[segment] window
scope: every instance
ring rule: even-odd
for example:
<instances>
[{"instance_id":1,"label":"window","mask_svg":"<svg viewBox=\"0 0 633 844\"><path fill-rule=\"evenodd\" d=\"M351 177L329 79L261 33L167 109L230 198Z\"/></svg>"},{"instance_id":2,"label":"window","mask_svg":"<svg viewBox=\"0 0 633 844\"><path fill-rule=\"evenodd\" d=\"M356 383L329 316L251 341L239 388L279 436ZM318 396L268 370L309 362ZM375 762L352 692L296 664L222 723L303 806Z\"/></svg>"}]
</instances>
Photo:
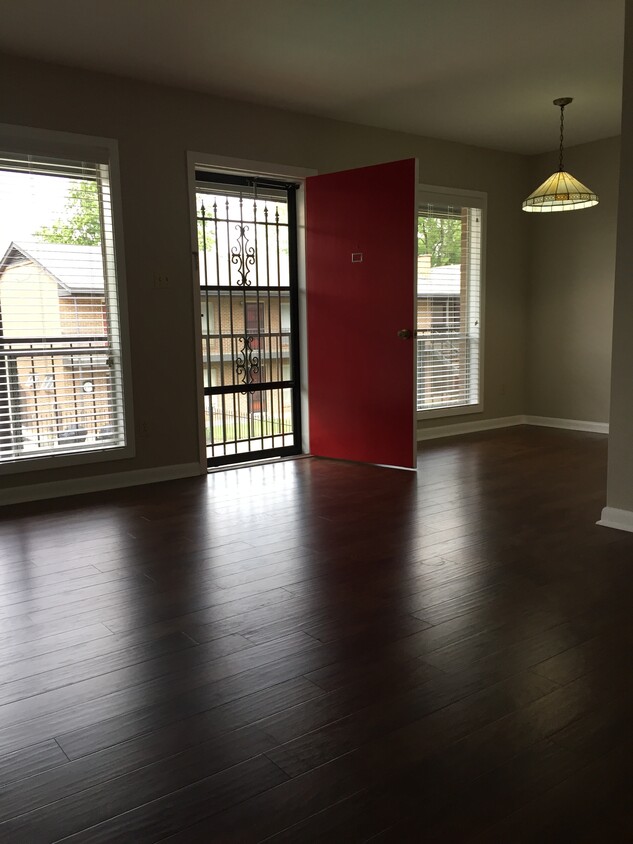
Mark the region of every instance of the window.
<instances>
[{"instance_id":1,"label":"window","mask_svg":"<svg viewBox=\"0 0 633 844\"><path fill-rule=\"evenodd\" d=\"M201 315L202 335L205 336L212 335L216 332L215 323L215 316L213 304L212 302L201 302Z\"/></svg>"},{"instance_id":2,"label":"window","mask_svg":"<svg viewBox=\"0 0 633 844\"><path fill-rule=\"evenodd\" d=\"M19 152L0 151L0 471L46 465L41 459L83 455L86 460L128 455L122 365L122 344L111 194L110 149L94 147L92 160L28 154L21 143ZM64 147L77 151L68 141Z\"/></svg>"},{"instance_id":3,"label":"window","mask_svg":"<svg viewBox=\"0 0 633 844\"><path fill-rule=\"evenodd\" d=\"M280 311L281 331L285 333L289 333L291 329L290 303L281 301L280 306Z\"/></svg>"},{"instance_id":4,"label":"window","mask_svg":"<svg viewBox=\"0 0 633 844\"><path fill-rule=\"evenodd\" d=\"M245 329L247 334L253 337L253 342L257 342L257 336L265 331L265 302L250 302L246 301L244 305L245 309Z\"/></svg>"},{"instance_id":5,"label":"window","mask_svg":"<svg viewBox=\"0 0 633 844\"><path fill-rule=\"evenodd\" d=\"M417 319L417 411L464 412L481 409L480 397L481 277L483 201L475 208L471 204L449 203L449 195L425 196L419 205L418 218Z\"/></svg>"}]
</instances>

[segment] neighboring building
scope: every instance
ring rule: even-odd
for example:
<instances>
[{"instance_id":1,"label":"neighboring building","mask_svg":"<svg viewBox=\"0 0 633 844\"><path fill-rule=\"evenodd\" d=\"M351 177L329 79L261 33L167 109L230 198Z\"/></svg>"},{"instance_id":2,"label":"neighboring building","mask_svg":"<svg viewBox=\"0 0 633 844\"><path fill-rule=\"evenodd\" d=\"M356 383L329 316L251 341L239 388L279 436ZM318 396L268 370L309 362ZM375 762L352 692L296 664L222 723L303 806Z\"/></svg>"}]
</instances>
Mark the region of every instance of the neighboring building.
<instances>
[{"instance_id":1,"label":"neighboring building","mask_svg":"<svg viewBox=\"0 0 633 844\"><path fill-rule=\"evenodd\" d=\"M431 267L431 255L419 255L418 260L417 289L417 331L435 328L446 331L453 329L459 331L460 318L461 266L457 264Z\"/></svg>"},{"instance_id":2,"label":"neighboring building","mask_svg":"<svg viewBox=\"0 0 633 844\"><path fill-rule=\"evenodd\" d=\"M417 291L417 394L418 408L429 406L435 401L439 403L450 403L455 396L459 396L463 393L464 353L461 300L464 292L461 280L462 266L458 264L431 267L431 255L419 255L418 260Z\"/></svg>"},{"instance_id":3,"label":"neighboring building","mask_svg":"<svg viewBox=\"0 0 633 844\"><path fill-rule=\"evenodd\" d=\"M8 403L11 417L12 447L28 451L77 442L97 442L108 439L111 423L111 389L108 359L102 350L108 337L101 247L43 243L34 245L12 242L0 262L0 337L4 345L4 360L7 372Z\"/></svg>"},{"instance_id":4,"label":"neighboring building","mask_svg":"<svg viewBox=\"0 0 633 844\"><path fill-rule=\"evenodd\" d=\"M249 424L249 417L257 416L273 433L280 433L290 422L292 405L289 391L253 390L253 385L258 383L267 384L289 379L291 363L290 356L290 297L288 287L281 287L272 293L259 293L256 286L231 291L210 289L207 296L202 292L200 304L201 312L203 373L204 387L231 386L240 384L245 372L239 368L243 363L245 337L250 347L249 360L256 365L248 367L246 373L250 386L235 396L223 399L216 395L205 407L207 432L213 424L216 439L221 437L223 425L236 426L244 436Z\"/></svg>"}]
</instances>

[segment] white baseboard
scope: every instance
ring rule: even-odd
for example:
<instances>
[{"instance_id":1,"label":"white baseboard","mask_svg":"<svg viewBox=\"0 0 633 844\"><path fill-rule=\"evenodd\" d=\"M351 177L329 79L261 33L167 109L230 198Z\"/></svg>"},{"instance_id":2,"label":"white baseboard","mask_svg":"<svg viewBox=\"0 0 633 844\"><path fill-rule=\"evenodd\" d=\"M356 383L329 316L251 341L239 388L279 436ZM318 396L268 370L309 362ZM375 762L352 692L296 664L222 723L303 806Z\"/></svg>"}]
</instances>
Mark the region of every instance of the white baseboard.
<instances>
[{"instance_id":1,"label":"white baseboard","mask_svg":"<svg viewBox=\"0 0 633 844\"><path fill-rule=\"evenodd\" d=\"M173 465L141 470L90 476L54 482L38 483L0 490L0 505L4 505L62 497L147 484L196 476L203 474L199 463Z\"/></svg>"},{"instance_id":2,"label":"white baseboard","mask_svg":"<svg viewBox=\"0 0 633 844\"><path fill-rule=\"evenodd\" d=\"M550 427L562 429L607 434L609 431L609 423L546 417L528 415L524 417L524 424L545 427Z\"/></svg>"},{"instance_id":3,"label":"white baseboard","mask_svg":"<svg viewBox=\"0 0 633 844\"><path fill-rule=\"evenodd\" d=\"M90 476L54 482L38 483L0 490L0 506L5 505L67 496L154 483L162 481L198 476L204 473L198 463L188 463L124 472ZM607 434L609 428L608 423L602 423L534 416L516 415L437 426L417 428L417 442L521 425L531 425ZM600 524L625 530L633 530L633 526L627 527L621 524L622 520L627 524L625 517L633 519L633 514L605 507ZM612 514L625 514L621 518Z\"/></svg>"},{"instance_id":4,"label":"white baseboard","mask_svg":"<svg viewBox=\"0 0 633 844\"><path fill-rule=\"evenodd\" d=\"M633 512L628 510L624 510L610 507L606 507L602 509L601 518L597 523L598 525L630 532L633 532Z\"/></svg>"},{"instance_id":5,"label":"white baseboard","mask_svg":"<svg viewBox=\"0 0 633 844\"><path fill-rule=\"evenodd\" d=\"M508 427L525 424L525 417L518 415L518 416L503 417L459 423L449 424L442 426L418 427L417 432L417 441L422 441L432 439L455 436L470 433Z\"/></svg>"},{"instance_id":6,"label":"white baseboard","mask_svg":"<svg viewBox=\"0 0 633 844\"><path fill-rule=\"evenodd\" d=\"M469 433L491 430L519 425L528 425L605 434L609 433L609 424L607 423L526 415L518 415L514 416L503 417L452 424L441 426L417 427L417 442L431 439L456 436Z\"/></svg>"}]
</instances>

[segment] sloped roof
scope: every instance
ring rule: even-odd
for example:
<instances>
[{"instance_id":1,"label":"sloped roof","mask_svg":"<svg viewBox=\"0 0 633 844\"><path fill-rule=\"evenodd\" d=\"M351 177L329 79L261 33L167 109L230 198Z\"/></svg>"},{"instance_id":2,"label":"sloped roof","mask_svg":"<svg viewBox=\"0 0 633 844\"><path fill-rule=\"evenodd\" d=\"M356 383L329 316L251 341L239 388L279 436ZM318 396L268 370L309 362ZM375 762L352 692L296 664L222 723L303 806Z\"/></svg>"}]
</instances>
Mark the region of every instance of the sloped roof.
<instances>
[{"instance_id":1,"label":"sloped roof","mask_svg":"<svg viewBox=\"0 0 633 844\"><path fill-rule=\"evenodd\" d=\"M29 260L37 264L57 280L61 287L70 295L93 295L103 293L104 289L103 262L101 248L97 246L90 246L41 243L28 244L12 242L0 263L0 275L11 261L12 255L16 250ZM430 268L418 275L417 288L418 296L459 296L461 268L458 264Z\"/></svg>"},{"instance_id":2,"label":"sloped roof","mask_svg":"<svg viewBox=\"0 0 633 844\"><path fill-rule=\"evenodd\" d=\"M460 292L461 274L461 266L458 264L449 265L430 268L418 273L417 292L418 296L459 296Z\"/></svg>"},{"instance_id":3,"label":"sloped roof","mask_svg":"<svg viewBox=\"0 0 633 844\"><path fill-rule=\"evenodd\" d=\"M90 246L43 243L22 243L12 242L8 248L0 263L0 274L11 264L16 252L21 253L26 259L34 262L56 279L62 289L70 295L96 295L104 292L103 258L100 246Z\"/></svg>"}]
</instances>

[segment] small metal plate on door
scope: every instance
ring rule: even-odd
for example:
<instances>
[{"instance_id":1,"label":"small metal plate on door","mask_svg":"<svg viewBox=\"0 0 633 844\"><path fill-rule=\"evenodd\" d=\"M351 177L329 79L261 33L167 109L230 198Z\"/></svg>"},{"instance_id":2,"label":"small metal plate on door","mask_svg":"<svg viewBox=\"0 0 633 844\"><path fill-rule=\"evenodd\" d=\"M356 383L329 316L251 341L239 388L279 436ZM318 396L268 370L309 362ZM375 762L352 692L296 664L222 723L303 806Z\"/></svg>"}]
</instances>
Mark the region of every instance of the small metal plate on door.
<instances>
[{"instance_id":1,"label":"small metal plate on door","mask_svg":"<svg viewBox=\"0 0 633 844\"><path fill-rule=\"evenodd\" d=\"M352 263L358 263L363 261L363 253L361 252L355 252L357 253L352 253Z\"/></svg>"}]
</instances>

